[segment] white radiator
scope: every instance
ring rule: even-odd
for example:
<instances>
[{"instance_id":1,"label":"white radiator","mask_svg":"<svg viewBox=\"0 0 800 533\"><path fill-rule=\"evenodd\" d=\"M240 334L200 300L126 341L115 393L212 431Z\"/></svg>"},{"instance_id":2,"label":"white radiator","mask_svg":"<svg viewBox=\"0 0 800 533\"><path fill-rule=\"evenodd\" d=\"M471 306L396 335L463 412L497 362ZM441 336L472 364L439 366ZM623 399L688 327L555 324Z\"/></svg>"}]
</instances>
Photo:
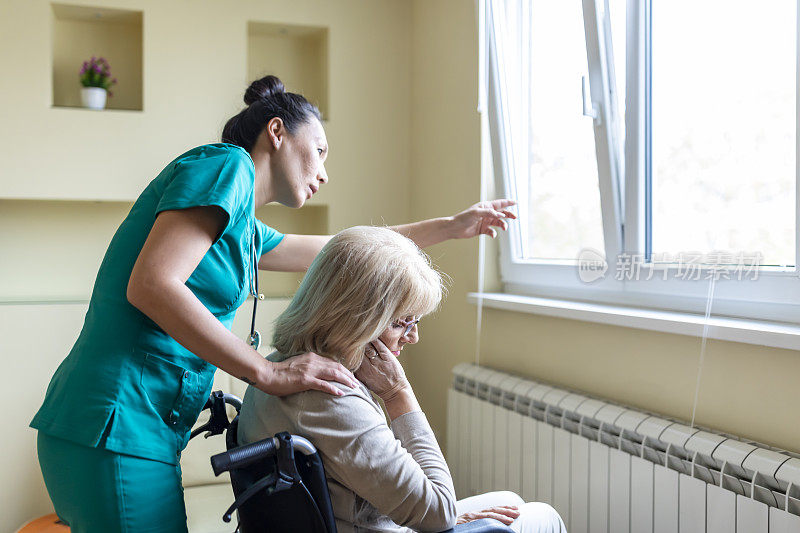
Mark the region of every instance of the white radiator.
<instances>
[{"instance_id":1,"label":"white radiator","mask_svg":"<svg viewBox=\"0 0 800 533\"><path fill-rule=\"evenodd\" d=\"M800 533L800 456L733 437L699 429L592 398L475 365L462 364L455 367L448 402L448 459L459 498L494 490L514 490L526 500L550 503L561 515L571 533Z\"/></svg>"}]
</instances>

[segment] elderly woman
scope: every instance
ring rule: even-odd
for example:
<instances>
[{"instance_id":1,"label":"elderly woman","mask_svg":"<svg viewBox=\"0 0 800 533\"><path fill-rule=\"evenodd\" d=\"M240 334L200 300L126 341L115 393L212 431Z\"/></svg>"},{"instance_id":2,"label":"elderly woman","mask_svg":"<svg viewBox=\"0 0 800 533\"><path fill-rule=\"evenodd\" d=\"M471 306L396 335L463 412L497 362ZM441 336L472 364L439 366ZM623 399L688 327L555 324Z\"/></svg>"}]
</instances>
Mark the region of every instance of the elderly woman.
<instances>
[{"instance_id":1,"label":"elderly woman","mask_svg":"<svg viewBox=\"0 0 800 533\"><path fill-rule=\"evenodd\" d=\"M354 389L334 382L345 394L339 397L312 390L280 398L250 386L246 391L237 436L245 444L284 431L305 436L318 448L325 466L334 514L339 532L376 531L382 532L439 531L480 518L496 518L518 532L559 532L567 530L555 510L543 503L526 503L510 492L489 493L457 502L450 473L431 428L397 359L406 344L419 342L419 318L435 310L442 297L441 277L413 242L388 228L356 227L337 234L316 257L287 310L277 319L273 343L277 350L267 358L280 362L310 351L332 359L353 370L360 383ZM371 393L382 400L392 427L387 424L386 416Z\"/></svg>"}]
</instances>

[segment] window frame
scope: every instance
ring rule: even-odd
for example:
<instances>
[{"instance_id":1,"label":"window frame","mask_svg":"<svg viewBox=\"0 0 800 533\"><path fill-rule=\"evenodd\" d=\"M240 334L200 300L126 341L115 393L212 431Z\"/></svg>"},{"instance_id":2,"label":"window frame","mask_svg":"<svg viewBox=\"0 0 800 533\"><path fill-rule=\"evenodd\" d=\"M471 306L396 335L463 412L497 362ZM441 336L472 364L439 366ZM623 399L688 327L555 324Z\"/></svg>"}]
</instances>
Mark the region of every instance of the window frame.
<instances>
[{"instance_id":1,"label":"window frame","mask_svg":"<svg viewBox=\"0 0 800 533\"><path fill-rule=\"evenodd\" d=\"M648 218L650 210L648 184L650 148L649 112L651 0L626 0L626 90L624 160L617 159L614 143L619 143L613 121L618 119L612 96L615 91L608 0L582 0L591 96L598 118L593 119L605 247L608 269L603 279L588 283L579 280L575 261L519 259L519 228L514 223L500 241L500 275L506 293L701 314L705 312L710 288L711 268L702 266L697 267L699 279L678 279L679 266L643 264L647 271L656 273L651 280L616 280L619 267L616 261L620 254L649 256ZM714 281L712 315L800 324L800 244L796 244L795 267L760 267L756 279L718 279ZM514 182L509 174L506 147L502 134L508 111L504 108L501 77L502 57L498 57L492 24L492 10L495 0L482 0L479 4L483 50L482 65L484 94L481 109L485 116L483 138L490 141L483 146L488 164L483 166L484 180L493 183L496 191L506 197L516 198ZM796 188L796 235L800 236L800 81L800 39L796 39ZM800 32L800 12L796 26Z\"/></svg>"}]
</instances>

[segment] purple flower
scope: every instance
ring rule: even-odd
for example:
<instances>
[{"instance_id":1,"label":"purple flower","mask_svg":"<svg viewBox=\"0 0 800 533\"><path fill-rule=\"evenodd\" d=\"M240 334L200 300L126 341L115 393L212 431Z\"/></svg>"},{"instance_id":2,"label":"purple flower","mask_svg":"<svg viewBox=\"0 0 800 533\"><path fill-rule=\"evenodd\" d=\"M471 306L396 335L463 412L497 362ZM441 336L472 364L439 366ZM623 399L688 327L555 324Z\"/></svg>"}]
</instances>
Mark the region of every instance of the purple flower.
<instances>
[{"instance_id":1,"label":"purple flower","mask_svg":"<svg viewBox=\"0 0 800 533\"><path fill-rule=\"evenodd\" d=\"M116 78L111 79L110 65L107 59L103 57L92 56L89 61L84 61L80 73L80 77L83 84L87 86L102 87L106 89L116 82Z\"/></svg>"}]
</instances>

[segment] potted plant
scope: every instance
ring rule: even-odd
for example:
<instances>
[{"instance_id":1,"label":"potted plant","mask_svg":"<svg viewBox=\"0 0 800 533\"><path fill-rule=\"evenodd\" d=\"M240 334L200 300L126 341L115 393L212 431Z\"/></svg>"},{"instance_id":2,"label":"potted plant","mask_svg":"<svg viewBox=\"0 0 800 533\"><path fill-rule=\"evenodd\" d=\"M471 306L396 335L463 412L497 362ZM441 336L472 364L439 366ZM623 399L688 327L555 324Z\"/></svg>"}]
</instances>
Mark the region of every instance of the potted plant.
<instances>
[{"instance_id":1,"label":"potted plant","mask_svg":"<svg viewBox=\"0 0 800 533\"><path fill-rule=\"evenodd\" d=\"M82 103L86 108L100 110L105 108L107 96L113 96L109 88L117 82L116 78L112 78L110 72L110 67L108 61L102 57L98 58L94 56L88 61L84 61L80 73L80 81L83 86L81 91Z\"/></svg>"}]
</instances>

